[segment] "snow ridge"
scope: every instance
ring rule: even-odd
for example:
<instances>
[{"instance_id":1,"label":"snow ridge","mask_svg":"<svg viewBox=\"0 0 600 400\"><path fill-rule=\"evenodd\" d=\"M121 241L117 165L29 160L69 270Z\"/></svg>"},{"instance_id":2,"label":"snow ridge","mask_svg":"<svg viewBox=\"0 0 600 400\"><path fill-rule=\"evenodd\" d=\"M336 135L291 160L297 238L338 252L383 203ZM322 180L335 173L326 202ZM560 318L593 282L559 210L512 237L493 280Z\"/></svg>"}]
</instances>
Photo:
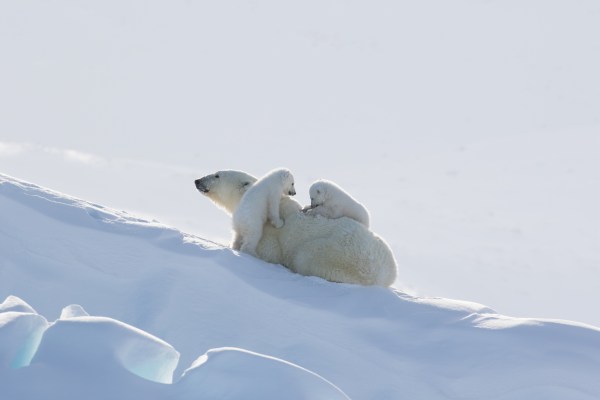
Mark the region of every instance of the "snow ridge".
<instances>
[{"instance_id":1,"label":"snow ridge","mask_svg":"<svg viewBox=\"0 0 600 400\"><path fill-rule=\"evenodd\" d=\"M0 306L0 397L19 399L48 397L70 399L142 398L155 399L241 398L332 399L364 398L385 399L412 398L429 399L594 399L600 397L597 373L600 368L600 328L567 321L507 317L476 303L437 298L419 298L391 289L330 283L318 278L298 276L285 269L184 234L154 221L148 221L0 175L0 299L7 298Z\"/></svg>"}]
</instances>

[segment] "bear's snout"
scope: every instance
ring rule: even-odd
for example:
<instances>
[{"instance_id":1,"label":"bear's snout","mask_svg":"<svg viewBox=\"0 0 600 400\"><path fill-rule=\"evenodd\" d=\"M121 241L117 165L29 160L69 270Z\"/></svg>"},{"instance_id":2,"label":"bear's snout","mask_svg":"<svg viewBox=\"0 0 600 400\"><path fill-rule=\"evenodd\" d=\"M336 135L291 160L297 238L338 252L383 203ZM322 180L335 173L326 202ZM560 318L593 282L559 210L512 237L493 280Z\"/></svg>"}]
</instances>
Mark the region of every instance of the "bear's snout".
<instances>
[{"instance_id":1,"label":"bear's snout","mask_svg":"<svg viewBox=\"0 0 600 400\"><path fill-rule=\"evenodd\" d=\"M296 195L296 191L295 190L291 190L287 193L292 196L295 195Z\"/></svg>"},{"instance_id":2,"label":"bear's snout","mask_svg":"<svg viewBox=\"0 0 600 400\"><path fill-rule=\"evenodd\" d=\"M199 179L195 180L195 185L198 191L199 190L201 192L206 193L209 191L202 181L202 179Z\"/></svg>"}]
</instances>

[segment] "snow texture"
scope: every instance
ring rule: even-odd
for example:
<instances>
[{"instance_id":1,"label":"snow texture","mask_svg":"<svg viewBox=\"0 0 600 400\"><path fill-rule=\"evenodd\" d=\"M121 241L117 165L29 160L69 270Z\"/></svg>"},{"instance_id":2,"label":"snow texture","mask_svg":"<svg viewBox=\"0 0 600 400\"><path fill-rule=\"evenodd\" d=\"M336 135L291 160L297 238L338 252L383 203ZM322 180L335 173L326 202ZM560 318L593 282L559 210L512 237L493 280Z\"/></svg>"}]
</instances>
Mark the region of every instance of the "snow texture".
<instances>
[{"instance_id":1,"label":"snow texture","mask_svg":"<svg viewBox=\"0 0 600 400\"><path fill-rule=\"evenodd\" d=\"M0 299L6 299L0 306L0 399L52 398L73 399L210 399L275 398L298 399L481 399L521 400L539 398L554 400L590 400L600 398L600 328L563 320L514 318L497 314L488 307L467 301L409 296L396 289L331 283L318 278L299 276L280 266L264 262L167 227L0 175Z\"/></svg>"},{"instance_id":2,"label":"snow texture","mask_svg":"<svg viewBox=\"0 0 600 400\"><path fill-rule=\"evenodd\" d=\"M86 2L33 0L3 1L0 10L0 171L83 198L175 226L181 230L225 244L230 242L231 217L218 211L191 187L193 180L219 169L236 168L258 176L279 165L294 171L299 201L308 205L308 186L318 178L332 179L369 208L373 230L388 241L402 270L396 285L419 295L473 299L506 314L523 317L557 317L600 325L598 278L600 274L600 113L600 17L597 0L565 1L531 0L335 1L144 1L107 0Z\"/></svg>"},{"instance_id":3,"label":"snow texture","mask_svg":"<svg viewBox=\"0 0 600 400\"><path fill-rule=\"evenodd\" d=\"M0 313L0 368L18 368L28 366L36 351L48 324L44 317L34 314L8 311Z\"/></svg>"},{"instance_id":4,"label":"snow texture","mask_svg":"<svg viewBox=\"0 0 600 400\"><path fill-rule=\"evenodd\" d=\"M110 318L109 317L73 317L66 319L59 319L45 332L43 340L34 358L33 363L57 367L66 365L74 370L83 369L93 369L105 375L107 370L117 370L121 368L143 378L160 383L171 383L174 370L179 360L179 353L168 344L161 340L145 332L126 324Z\"/></svg>"},{"instance_id":5,"label":"snow texture","mask_svg":"<svg viewBox=\"0 0 600 400\"><path fill-rule=\"evenodd\" d=\"M303 368L283 360L236 348L220 348L211 350L196 360L184 374L177 386L176 393L181 393L184 399L186 393L193 393L195 388L200 388L206 398L223 398L223 388L227 388L228 395L232 398L273 399L280 398L285 390L285 399L314 399L333 400L337 399L348 400L347 396L331 383L318 375Z\"/></svg>"}]
</instances>

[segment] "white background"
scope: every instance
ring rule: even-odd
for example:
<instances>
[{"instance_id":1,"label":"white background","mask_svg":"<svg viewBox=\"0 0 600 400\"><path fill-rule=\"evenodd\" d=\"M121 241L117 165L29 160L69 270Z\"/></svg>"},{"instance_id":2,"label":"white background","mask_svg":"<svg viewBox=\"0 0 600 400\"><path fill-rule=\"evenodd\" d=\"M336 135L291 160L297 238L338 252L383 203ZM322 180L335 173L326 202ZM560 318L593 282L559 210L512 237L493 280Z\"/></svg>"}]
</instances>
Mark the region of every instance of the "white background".
<instances>
[{"instance_id":1,"label":"white background","mask_svg":"<svg viewBox=\"0 0 600 400\"><path fill-rule=\"evenodd\" d=\"M296 177L299 201L308 203L308 186L318 177L336 181L370 209L373 229L389 242L399 262L398 288L419 294L477 301L512 316L564 318L600 325L598 281L600 273L600 5L594 1L367 1L243 2L153 1L53 2L0 0L0 172L76 196L157 220L223 244L229 240L230 219L194 190L193 179L220 169L240 169L259 176L278 166L290 167Z\"/></svg>"}]
</instances>

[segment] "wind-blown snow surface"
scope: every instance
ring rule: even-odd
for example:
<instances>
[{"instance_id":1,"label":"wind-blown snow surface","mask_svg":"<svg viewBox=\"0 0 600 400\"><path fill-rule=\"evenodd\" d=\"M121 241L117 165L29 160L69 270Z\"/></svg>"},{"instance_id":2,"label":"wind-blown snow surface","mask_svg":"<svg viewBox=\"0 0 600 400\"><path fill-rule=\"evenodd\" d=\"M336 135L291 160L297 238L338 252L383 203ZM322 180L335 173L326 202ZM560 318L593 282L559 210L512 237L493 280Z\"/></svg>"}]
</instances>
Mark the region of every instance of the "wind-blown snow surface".
<instances>
[{"instance_id":1,"label":"wind-blown snow surface","mask_svg":"<svg viewBox=\"0 0 600 400\"><path fill-rule=\"evenodd\" d=\"M14 399L40 398L87 399L125 398L168 399L239 399L243 398L330 399L596 399L600 397L600 329L567 321L509 318L478 304L454 300L412 297L393 289L337 284L294 274L284 268L257 260L173 229L0 175L0 300L6 299L0 306L0 397Z\"/></svg>"},{"instance_id":2,"label":"wind-blown snow surface","mask_svg":"<svg viewBox=\"0 0 600 400\"><path fill-rule=\"evenodd\" d=\"M454 0L407 1L271 0L196 1L120 0L86 1L59 0L0 1L0 171L95 202L158 219L182 230L226 244L230 237L229 218L196 192L192 180L221 169L240 169L257 176L282 165L294 171L299 201L307 205L309 184L321 177L335 181L370 209L374 230L387 240L403 269L401 287L421 295L471 299L515 316L572 319L600 326L598 279L600 275L600 207L600 9L598 0Z\"/></svg>"}]
</instances>

